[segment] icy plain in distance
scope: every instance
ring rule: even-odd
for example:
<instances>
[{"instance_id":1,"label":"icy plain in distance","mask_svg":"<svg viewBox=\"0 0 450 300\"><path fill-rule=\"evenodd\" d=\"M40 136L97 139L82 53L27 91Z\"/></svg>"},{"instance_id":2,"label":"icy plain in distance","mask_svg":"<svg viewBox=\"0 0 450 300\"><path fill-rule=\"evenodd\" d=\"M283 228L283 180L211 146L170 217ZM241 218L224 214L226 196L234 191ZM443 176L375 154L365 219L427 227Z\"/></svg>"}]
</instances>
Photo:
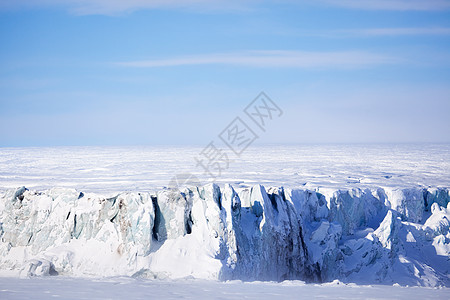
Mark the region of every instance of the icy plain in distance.
<instances>
[{"instance_id":1,"label":"icy plain in distance","mask_svg":"<svg viewBox=\"0 0 450 300\"><path fill-rule=\"evenodd\" d=\"M121 285L139 297L146 294L145 289L159 287L161 296L173 297L187 285L198 287L202 292L191 292L199 297L234 297L255 295L256 290L265 291L270 298L314 294L319 287L322 296L330 298L387 297L416 298L430 297L446 299L449 294L450 246L449 220L450 145L329 145L250 147L239 159L230 155L230 167L216 180L218 186L210 185L178 195L164 189L175 174L192 172L205 184L209 182L193 159L203 147L92 147L0 148L0 198L2 245L1 274L12 276L59 275L89 277L129 275L139 279L113 277L104 281L56 278L22 281L12 278L2 278L0 294L7 298L28 297L18 286L34 288L43 298L47 292L77 298L69 292L73 285L81 287L80 294L99 285ZM191 277L209 279L267 280L302 279L325 281L340 280L347 283L314 285L293 281L281 283L243 283L239 281L224 283L197 281L186 283ZM440 286L440 289L396 287L400 285ZM391 285L386 289L366 285L380 284ZM160 226L162 217L167 226ZM150 282L144 278L159 278ZM107 293L97 297L112 297ZM29 190L19 189L25 185ZM279 252L273 248L287 250Z\"/></svg>"},{"instance_id":2,"label":"icy plain in distance","mask_svg":"<svg viewBox=\"0 0 450 300\"><path fill-rule=\"evenodd\" d=\"M402 188L450 186L450 144L401 144L350 145L249 146L239 158L229 153L230 166L214 181L220 185L226 183L236 186L251 186L255 184L313 189L319 187L328 187L338 189L361 187L398 187ZM205 184L209 182L209 178L204 176L202 168L197 166L194 158L199 156L204 147L148 147L52 147L0 148L0 190L22 186L40 190L56 187L71 187L84 192L113 193L128 191L154 191L167 186L175 174L193 173Z\"/></svg>"}]
</instances>

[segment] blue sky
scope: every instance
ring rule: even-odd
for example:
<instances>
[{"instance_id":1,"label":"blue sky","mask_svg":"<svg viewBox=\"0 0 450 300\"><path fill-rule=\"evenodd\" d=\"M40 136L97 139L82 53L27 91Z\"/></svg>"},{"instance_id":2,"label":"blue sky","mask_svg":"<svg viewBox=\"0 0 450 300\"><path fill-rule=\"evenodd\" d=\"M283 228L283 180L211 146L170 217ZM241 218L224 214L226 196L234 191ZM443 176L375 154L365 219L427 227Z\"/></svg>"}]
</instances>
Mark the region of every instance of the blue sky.
<instances>
[{"instance_id":1,"label":"blue sky","mask_svg":"<svg viewBox=\"0 0 450 300\"><path fill-rule=\"evenodd\" d=\"M450 142L450 1L443 0L303 1L179 1L33 0L0 1L0 146L206 144L217 136L261 91L265 91L284 111L283 116L272 122L265 133L260 132L259 143L323 143Z\"/></svg>"}]
</instances>

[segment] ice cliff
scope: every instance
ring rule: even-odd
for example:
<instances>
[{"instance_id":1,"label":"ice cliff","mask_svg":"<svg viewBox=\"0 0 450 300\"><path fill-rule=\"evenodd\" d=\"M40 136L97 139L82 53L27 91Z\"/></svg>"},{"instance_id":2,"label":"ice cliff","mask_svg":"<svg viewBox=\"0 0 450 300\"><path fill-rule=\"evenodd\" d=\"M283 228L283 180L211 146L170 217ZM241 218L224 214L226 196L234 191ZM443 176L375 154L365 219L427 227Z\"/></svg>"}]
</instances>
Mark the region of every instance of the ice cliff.
<instances>
[{"instance_id":1,"label":"ice cliff","mask_svg":"<svg viewBox=\"0 0 450 300\"><path fill-rule=\"evenodd\" d=\"M266 190L262 185L236 190L228 184L223 187L212 185L180 190L162 190L156 193L125 192L111 198L88 194L71 189L55 188L42 192L32 191L25 188L4 191L0 196L0 268L2 273L25 276L42 275L103 276L125 275L150 278L178 278L189 277L213 279L272 280L298 279L315 282L338 280L346 282L436 286L450 286L450 220L449 188L318 190L271 188Z\"/></svg>"}]
</instances>

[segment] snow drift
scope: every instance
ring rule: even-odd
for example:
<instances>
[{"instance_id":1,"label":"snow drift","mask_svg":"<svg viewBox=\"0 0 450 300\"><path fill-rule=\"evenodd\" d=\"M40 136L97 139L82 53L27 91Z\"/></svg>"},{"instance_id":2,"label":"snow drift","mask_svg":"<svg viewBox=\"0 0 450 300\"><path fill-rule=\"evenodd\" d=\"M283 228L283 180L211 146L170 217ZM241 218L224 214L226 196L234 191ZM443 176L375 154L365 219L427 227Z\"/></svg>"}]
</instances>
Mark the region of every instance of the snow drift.
<instances>
[{"instance_id":1,"label":"snow drift","mask_svg":"<svg viewBox=\"0 0 450 300\"><path fill-rule=\"evenodd\" d=\"M318 190L271 188L266 190L262 185L236 190L230 185L221 187L211 184L206 186L176 190L162 190L156 193L121 193L109 199L95 194L85 194L72 189L55 188L42 192L33 191L22 188L5 191L0 197L0 269L5 273L25 276L46 275L97 276L124 275L151 278L181 278L188 277L212 279L273 280L298 279L315 282L338 280L363 284L373 283L430 286L450 286L450 220L449 190L445 188Z\"/></svg>"}]
</instances>

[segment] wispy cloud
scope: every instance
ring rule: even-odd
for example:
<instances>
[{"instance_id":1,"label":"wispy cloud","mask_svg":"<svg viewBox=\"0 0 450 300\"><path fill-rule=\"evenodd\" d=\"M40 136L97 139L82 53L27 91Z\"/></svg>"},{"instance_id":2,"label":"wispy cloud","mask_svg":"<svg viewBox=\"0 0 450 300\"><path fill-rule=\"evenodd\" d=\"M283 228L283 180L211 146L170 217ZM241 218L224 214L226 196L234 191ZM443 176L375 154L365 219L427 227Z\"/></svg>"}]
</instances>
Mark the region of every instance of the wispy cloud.
<instances>
[{"instance_id":1,"label":"wispy cloud","mask_svg":"<svg viewBox=\"0 0 450 300\"><path fill-rule=\"evenodd\" d=\"M139 10L148 9L193 9L197 11L226 10L243 10L248 8L247 4L258 1L220 0L67 0L63 1L59 0L0 0L0 9L14 9L40 7L58 7L69 10L72 14L81 15L101 14L106 15L116 15Z\"/></svg>"},{"instance_id":2,"label":"wispy cloud","mask_svg":"<svg viewBox=\"0 0 450 300\"><path fill-rule=\"evenodd\" d=\"M446 10L450 9L450 0L319 0L320 2L331 5L356 9L373 10L383 10L406 11L410 10L414 11L431 11Z\"/></svg>"},{"instance_id":3,"label":"wispy cloud","mask_svg":"<svg viewBox=\"0 0 450 300\"><path fill-rule=\"evenodd\" d=\"M367 28L345 29L316 30L302 30L286 29L278 33L284 35L307 36L315 37L334 38L361 37L372 37L395 36L445 36L450 35L450 27L431 27L427 28L413 27L407 28Z\"/></svg>"},{"instance_id":4,"label":"wispy cloud","mask_svg":"<svg viewBox=\"0 0 450 300\"><path fill-rule=\"evenodd\" d=\"M250 51L238 53L222 53L197 55L138 61L117 62L116 65L127 67L147 68L180 66L195 65L203 65L220 64L251 67L278 68L302 68L306 69L317 68L358 68L376 65L397 63L401 61L396 58L373 53L358 51L326 52L280 51Z\"/></svg>"},{"instance_id":5,"label":"wispy cloud","mask_svg":"<svg viewBox=\"0 0 450 300\"><path fill-rule=\"evenodd\" d=\"M341 30L341 33L343 33L366 36L386 36L419 35L434 35L438 36L443 35L450 35L450 28L436 27L434 28L381 28L363 29L345 30Z\"/></svg>"},{"instance_id":6,"label":"wispy cloud","mask_svg":"<svg viewBox=\"0 0 450 300\"><path fill-rule=\"evenodd\" d=\"M0 9L15 9L35 7L59 7L68 10L74 14L79 15L101 14L106 15L116 15L146 9L191 9L197 11L234 11L251 10L265 4L287 4L300 6L304 5L313 6L335 6L353 9L370 10L384 10L405 11L409 10L424 11L450 10L450 0L295 0L265 0L267 1L259 0L67 0L63 1L59 0L0 0Z\"/></svg>"}]
</instances>

